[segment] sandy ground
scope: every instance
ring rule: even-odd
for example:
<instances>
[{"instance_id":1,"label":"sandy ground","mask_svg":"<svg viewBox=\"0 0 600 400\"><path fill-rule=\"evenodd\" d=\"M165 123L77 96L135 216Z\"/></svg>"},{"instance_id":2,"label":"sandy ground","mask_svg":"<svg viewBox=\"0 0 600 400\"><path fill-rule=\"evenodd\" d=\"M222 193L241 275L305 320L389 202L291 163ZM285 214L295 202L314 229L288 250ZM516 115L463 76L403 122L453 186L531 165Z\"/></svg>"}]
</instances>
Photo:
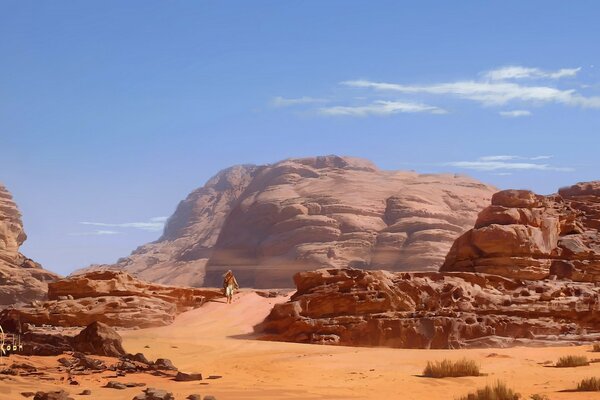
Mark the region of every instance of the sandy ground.
<instances>
[{"instance_id":1,"label":"sandy ground","mask_svg":"<svg viewBox=\"0 0 600 400\"><path fill-rule=\"evenodd\" d=\"M132 374L114 380L125 382L145 382L150 386L168 390L174 393L176 399L184 399L190 394L214 395L218 400L259 399L355 399L450 400L497 380L504 381L527 398L534 393L547 395L549 399L600 399L600 393L560 392L574 387L582 378L595 376L600 378L600 362L584 367L559 369L540 365L547 361L556 361L560 356L571 354L585 355L592 360L599 353L590 353L590 346L577 347L458 350L415 350L326 346L257 341L250 336L253 326L266 316L275 302L285 301L285 298L267 299L250 292L240 293L232 305L212 301L200 309L185 313L178 317L172 326L122 332L125 348L131 353L142 352L150 359L169 357L182 372L201 372L205 378L210 375L222 377L198 382L178 382L145 374ZM121 390L101 388L107 379L97 374L79 378L80 385L75 387L54 381L46 381L29 377L13 377L0 382L0 399L21 399L19 392L64 387L77 399L130 399L142 392L140 388ZM477 360L486 376L475 377L434 379L419 377L427 361L447 359L457 359L464 357ZM37 364L56 365L56 357L11 357L11 361L24 360ZM92 396L76 396L82 389L92 389Z\"/></svg>"}]
</instances>

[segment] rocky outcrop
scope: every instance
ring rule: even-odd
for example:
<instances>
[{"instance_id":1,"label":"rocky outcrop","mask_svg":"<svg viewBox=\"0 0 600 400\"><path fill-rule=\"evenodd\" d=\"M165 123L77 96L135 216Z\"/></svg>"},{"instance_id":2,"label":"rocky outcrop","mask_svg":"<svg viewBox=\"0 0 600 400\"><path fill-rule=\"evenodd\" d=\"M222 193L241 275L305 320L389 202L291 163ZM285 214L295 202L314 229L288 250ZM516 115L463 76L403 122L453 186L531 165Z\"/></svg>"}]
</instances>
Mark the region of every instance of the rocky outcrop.
<instances>
[{"instance_id":1,"label":"rocky outcrop","mask_svg":"<svg viewBox=\"0 0 600 400\"><path fill-rule=\"evenodd\" d=\"M233 269L241 286L258 288L291 287L293 273L322 267L339 268L350 266L396 270L435 270L440 266L454 239L473 225L477 214L489 201L494 189L468 177L453 175L431 175L409 172L380 170L369 161L346 157L326 156L282 161L272 165L232 167L219 173L203 187L193 192L181 203L167 222L163 236L156 242L141 247L113 266L96 266L92 268L114 268L126 270L143 279L172 284L220 286L223 273L229 268Z\"/></svg>"},{"instance_id":2,"label":"rocky outcrop","mask_svg":"<svg viewBox=\"0 0 600 400\"><path fill-rule=\"evenodd\" d=\"M451 348L574 343L597 340L600 336L600 288L591 283L577 283L561 280L529 281L479 273L442 273L432 272L410 273L394 273L386 271L367 271L356 269L324 269L294 275L297 291L288 302L275 305L269 316L256 329L265 339L309 343L408 348Z\"/></svg>"},{"instance_id":3,"label":"rocky outcrop","mask_svg":"<svg viewBox=\"0 0 600 400\"><path fill-rule=\"evenodd\" d=\"M16 304L46 298L47 283L59 278L59 276L43 269L40 265L24 256L19 252L19 248L27 238L22 225L21 216L16 205L7 189L0 184L0 305Z\"/></svg>"},{"instance_id":4,"label":"rocky outcrop","mask_svg":"<svg viewBox=\"0 0 600 400\"><path fill-rule=\"evenodd\" d=\"M600 225L600 181L579 184L559 190L558 194L547 196L537 195L530 191L516 190L508 190L497 193L492 197L492 204L480 213L474 227L456 240L446 258L440 271L458 271L490 273L513 278L528 279L542 279L552 276L562 279L586 282L600 282L600 236L598 232Z\"/></svg>"},{"instance_id":5,"label":"rocky outcrop","mask_svg":"<svg viewBox=\"0 0 600 400\"><path fill-rule=\"evenodd\" d=\"M122 271L97 271L49 283L48 301L34 301L27 305L6 309L0 313L0 324L5 328L24 324L61 326L65 327L84 326L97 322L105 323L110 326L131 328L136 327L140 328L169 325L177 314L201 306L205 301L222 296L221 290L177 287L173 287L143 282Z\"/></svg>"}]
</instances>

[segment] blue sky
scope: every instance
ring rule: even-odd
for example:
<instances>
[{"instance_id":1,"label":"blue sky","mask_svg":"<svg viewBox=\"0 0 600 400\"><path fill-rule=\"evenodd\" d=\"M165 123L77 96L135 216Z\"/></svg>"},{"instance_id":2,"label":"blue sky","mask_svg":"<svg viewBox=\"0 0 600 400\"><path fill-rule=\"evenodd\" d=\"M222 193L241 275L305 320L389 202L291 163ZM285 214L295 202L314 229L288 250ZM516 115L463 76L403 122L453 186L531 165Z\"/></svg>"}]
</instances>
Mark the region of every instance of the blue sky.
<instances>
[{"instance_id":1,"label":"blue sky","mask_svg":"<svg viewBox=\"0 0 600 400\"><path fill-rule=\"evenodd\" d=\"M29 238L22 251L62 275L90 263L111 262L159 236L164 218L172 213L178 201L224 167L244 163L267 163L294 156L337 154L369 158L382 168L465 173L502 188L529 188L545 194L576 181L599 179L598 130L600 119L600 55L598 51L600 6L597 2L507 1L490 2L306 1L133 1L39 2L2 0L0 16L0 180L12 191L22 211Z\"/></svg>"}]
</instances>

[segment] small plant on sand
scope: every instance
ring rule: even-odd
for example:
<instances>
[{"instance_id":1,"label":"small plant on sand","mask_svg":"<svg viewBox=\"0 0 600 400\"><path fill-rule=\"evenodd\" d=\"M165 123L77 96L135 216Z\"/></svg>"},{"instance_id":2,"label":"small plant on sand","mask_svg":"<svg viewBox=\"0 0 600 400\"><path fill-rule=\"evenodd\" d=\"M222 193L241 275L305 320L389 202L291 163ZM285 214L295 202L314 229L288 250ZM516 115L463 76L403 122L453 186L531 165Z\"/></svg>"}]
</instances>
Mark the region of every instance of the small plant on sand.
<instances>
[{"instance_id":1,"label":"small plant on sand","mask_svg":"<svg viewBox=\"0 0 600 400\"><path fill-rule=\"evenodd\" d=\"M584 379L578 384L576 391L600 391L600 379L593 377L592 378Z\"/></svg>"},{"instance_id":2,"label":"small plant on sand","mask_svg":"<svg viewBox=\"0 0 600 400\"><path fill-rule=\"evenodd\" d=\"M533 400L549 400L549 399L546 395L534 394L530 396L530 399Z\"/></svg>"},{"instance_id":3,"label":"small plant on sand","mask_svg":"<svg viewBox=\"0 0 600 400\"><path fill-rule=\"evenodd\" d=\"M426 367L423 372L423 376L435 378L472 376L480 376L479 366L475 361L466 359L456 361L446 360L439 362L428 362Z\"/></svg>"},{"instance_id":4,"label":"small plant on sand","mask_svg":"<svg viewBox=\"0 0 600 400\"><path fill-rule=\"evenodd\" d=\"M478 389L475 393L471 393L466 396L460 398L459 400L517 400L521 398L519 394L514 392L512 389L508 388L505 384L501 382L497 382L494 386L487 385L482 389Z\"/></svg>"},{"instance_id":5,"label":"small plant on sand","mask_svg":"<svg viewBox=\"0 0 600 400\"><path fill-rule=\"evenodd\" d=\"M597 344L593 344L592 351L595 352L600 352L600 343L595 343Z\"/></svg>"},{"instance_id":6,"label":"small plant on sand","mask_svg":"<svg viewBox=\"0 0 600 400\"><path fill-rule=\"evenodd\" d=\"M588 361L587 357L583 356L568 355L560 358L556 363L555 366L560 368L569 367L574 367L585 366L589 365L589 361Z\"/></svg>"}]
</instances>

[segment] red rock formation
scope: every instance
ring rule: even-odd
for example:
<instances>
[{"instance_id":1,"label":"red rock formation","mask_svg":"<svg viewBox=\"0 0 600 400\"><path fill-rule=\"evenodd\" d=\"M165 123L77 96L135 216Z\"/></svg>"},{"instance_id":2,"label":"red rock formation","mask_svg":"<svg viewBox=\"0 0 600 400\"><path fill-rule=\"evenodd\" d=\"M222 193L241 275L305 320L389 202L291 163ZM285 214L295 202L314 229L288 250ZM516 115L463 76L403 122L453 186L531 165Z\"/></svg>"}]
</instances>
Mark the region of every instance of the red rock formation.
<instances>
[{"instance_id":1,"label":"red rock formation","mask_svg":"<svg viewBox=\"0 0 600 400\"><path fill-rule=\"evenodd\" d=\"M20 213L9 192L0 183L0 305L16 304L38 299L45 299L47 290L47 283L59 278L59 276L43 269L39 264L23 256L19 251L19 246L25 241L27 237L23 229Z\"/></svg>"},{"instance_id":2,"label":"red rock formation","mask_svg":"<svg viewBox=\"0 0 600 400\"><path fill-rule=\"evenodd\" d=\"M232 167L219 173L202 188L192 192L169 219L163 236L156 242L141 247L130 256L109 267L123 269L144 279L171 284L220 286L223 272L232 267L242 286L264 288L292 286L291 278L295 272L322 267L342 268L349 265L367 268L384 268L393 270L436 269L440 266L453 240L472 225L477 214L489 200L494 189L467 177L452 175L421 175L413 172L383 171L367 161L348 157L327 156L282 161L272 165Z\"/></svg>"},{"instance_id":3,"label":"red rock formation","mask_svg":"<svg viewBox=\"0 0 600 400\"><path fill-rule=\"evenodd\" d=\"M465 233L455 241L440 271L457 271L482 272L523 279L543 279L552 275L577 281L592 282L600 281L600 236L597 231L600 226L600 182L588 182L561 189L557 195L541 196L528 191L507 190L494 194L491 205L480 213L473 229Z\"/></svg>"},{"instance_id":4,"label":"red rock formation","mask_svg":"<svg viewBox=\"0 0 600 400\"><path fill-rule=\"evenodd\" d=\"M203 289L165 286L140 281L121 271L98 271L60 280L50 283L48 295L50 300L45 302L35 301L29 305L4 310L0 315L0 324L7 326L28 323L35 325L48 325L68 327L75 326L85 326L98 321L114 327L146 327L170 325L177 314L200 306L206 301L223 295L218 289Z\"/></svg>"},{"instance_id":5,"label":"red rock formation","mask_svg":"<svg viewBox=\"0 0 600 400\"><path fill-rule=\"evenodd\" d=\"M600 289L593 284L562 281L525 281L478 273L439 273L433 272L411 273L393 273L385 271L367 271L355 269L324 269L296 274L294 278L298 289L289 302L276 305L268 317L255 329L263 334L263 339L310 343L409 348L450 348L562 343L573 343L596 340L600 337L600 309L598 305Z\"/></svg>"}]
</instances>

